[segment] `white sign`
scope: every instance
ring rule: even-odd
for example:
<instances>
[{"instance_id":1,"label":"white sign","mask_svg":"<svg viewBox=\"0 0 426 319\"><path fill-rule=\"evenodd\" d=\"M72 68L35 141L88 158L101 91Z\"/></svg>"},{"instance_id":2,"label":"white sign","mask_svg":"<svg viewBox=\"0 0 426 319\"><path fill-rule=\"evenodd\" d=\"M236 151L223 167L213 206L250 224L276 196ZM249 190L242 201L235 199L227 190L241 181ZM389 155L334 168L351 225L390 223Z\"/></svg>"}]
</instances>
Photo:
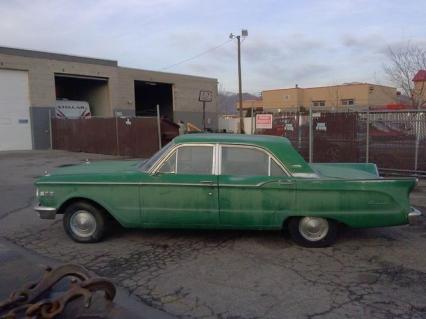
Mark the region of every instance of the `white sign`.
<instances>
[{"instance_id":1,"label":"white sign","mask_svg":"<svg viewBox=\"0 0 426 319\"><path fill-rule=\"evenodd\" d=\"M204 102L212 102L213 96L213 95L212 91L205 91L201 90L199 94L199 101Z\"/></svg>"},{"instance_id":2,"label":"white sign","mask_svg":"<svg viewBox=\"0 0 426 319\"><path fill-rule=\"evenodd\" d=\"M327 131L326 123L318 122L316 126L316 130L321 131Z\"/></svg>"},{"instance_id":3,"label":"white sign","mask_svg":"<svg viewBox=\"0 0 426 319\"><path fill-rule=\"evenodd\" d=\"M55 105L55 114L56 118L69 119L91 118L90 108L88 102L84 101L64 100L56 100Z\"/></svg>"},{"instance_id":4,"label":"white sign","mask_svg":"<svg viewBox=\"0 0 426 319\"><path fill-rule=\"evenodd\" d=\"M271 114L257 114L256 117L256 128L259 129L272 129L273 115Z\"/></svg>"},{"instance_id":5,"label":"white sign","mask_svg":"<svg viewBox=\"0 0 426 319\"><path fill-rule=\"evenodd\" d=\"M292 123L286 123L285 126L285 130L288 131L294 131L294 128Z\"/></svg>"}]
</instances>

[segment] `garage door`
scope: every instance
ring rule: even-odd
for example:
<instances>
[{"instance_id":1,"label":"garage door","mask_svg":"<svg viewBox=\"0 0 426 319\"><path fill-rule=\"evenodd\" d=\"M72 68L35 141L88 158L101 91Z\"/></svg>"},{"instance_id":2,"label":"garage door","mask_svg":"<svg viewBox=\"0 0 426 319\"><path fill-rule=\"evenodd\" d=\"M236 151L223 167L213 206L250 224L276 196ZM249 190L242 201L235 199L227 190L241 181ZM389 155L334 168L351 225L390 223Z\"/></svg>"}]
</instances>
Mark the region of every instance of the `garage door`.
<instances>
[{"instance_id":1,"label":"garage door","mask_svg":"<svg viewBox=\"0 0 426 319\"><path fill-rule=\"evenodd\" d=\"M27 150L32 148L30 120L29 115L29 99L28 76L28 72L24 71L6 70L0 70L0 151L9 150Z\"/></svg>"}]
</instances>

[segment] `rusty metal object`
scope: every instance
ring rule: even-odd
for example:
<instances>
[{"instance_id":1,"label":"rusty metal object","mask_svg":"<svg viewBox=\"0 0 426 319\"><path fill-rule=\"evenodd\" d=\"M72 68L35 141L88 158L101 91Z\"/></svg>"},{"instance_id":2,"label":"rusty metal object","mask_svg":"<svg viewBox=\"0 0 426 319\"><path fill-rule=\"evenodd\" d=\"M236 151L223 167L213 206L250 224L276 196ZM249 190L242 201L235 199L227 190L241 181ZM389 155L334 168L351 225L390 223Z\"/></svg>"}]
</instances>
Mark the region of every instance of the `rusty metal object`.
<instances>
[{"instance_id":1,"label":"rusty metal object","mask_svg":"<svg viewBox=\"0 0 426 319\"><path fill-rule=\"evenodd\" d=\"M89 272L81 266L69 264L61 266L55 269L47 267L43 276L38 283L32 283L14 292L4 301L0 303L0 319L30 318L39 318L46 319L55 318L64 312L68 303L77 299L82 299L84 307L89 308L92 303L92 298L96 292L100 291L104 292L104 299L110 303L114 298L116 293L115 287L109 280L102 278L92 278ZM61 293L52 296L54 292L53 288L56 284L67 278L68 289Z\"/></svg>"}]
</instances>

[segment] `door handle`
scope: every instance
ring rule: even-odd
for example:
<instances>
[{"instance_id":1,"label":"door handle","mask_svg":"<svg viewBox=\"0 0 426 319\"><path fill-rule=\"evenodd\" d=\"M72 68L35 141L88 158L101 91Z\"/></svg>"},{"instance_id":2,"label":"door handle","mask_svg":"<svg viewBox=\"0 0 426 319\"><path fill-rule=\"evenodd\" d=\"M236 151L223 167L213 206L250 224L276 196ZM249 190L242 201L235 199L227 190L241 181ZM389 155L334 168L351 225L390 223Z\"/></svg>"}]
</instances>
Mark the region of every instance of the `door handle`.
<instances>
[{"instance_id":1,"label":"door handle","mask_svg":"<svg viewBox=\"0 0 426 319\"><path fill-rule=\"evenodd\" d=\"M213 181L204 180L199 182L202 184L214 185L212 184L214 184Z\"/></svg>"}]
</instances>

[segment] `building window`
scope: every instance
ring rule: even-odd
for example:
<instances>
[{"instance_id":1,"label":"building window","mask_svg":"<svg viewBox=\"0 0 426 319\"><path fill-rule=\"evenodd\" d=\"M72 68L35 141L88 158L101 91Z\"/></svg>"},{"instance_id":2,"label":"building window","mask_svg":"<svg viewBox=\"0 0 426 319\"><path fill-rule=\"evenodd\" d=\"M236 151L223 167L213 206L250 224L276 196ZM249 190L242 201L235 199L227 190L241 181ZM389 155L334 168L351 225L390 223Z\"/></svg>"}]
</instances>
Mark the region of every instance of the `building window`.
<instances>
[{"instance_id":1,"label":"building window","mask_svg":"<svg viewBox=\"0 0 426 319\"><path fill-rule=\"evenodd\" d=\"M319 100L317 101L312 101L312 105L315 106L325 106L325 101L323 100Z\"/></svg>"},{"instance_id":2,"label":"building window","mask_svg":"<svg viewBox=\"0 0 426 319\"><path fill-rule=\"evenodd\" d=\"M354 105L354 99L342 99L341 102L342 105L345 106Z\"/></svg>"}]
</instances>

